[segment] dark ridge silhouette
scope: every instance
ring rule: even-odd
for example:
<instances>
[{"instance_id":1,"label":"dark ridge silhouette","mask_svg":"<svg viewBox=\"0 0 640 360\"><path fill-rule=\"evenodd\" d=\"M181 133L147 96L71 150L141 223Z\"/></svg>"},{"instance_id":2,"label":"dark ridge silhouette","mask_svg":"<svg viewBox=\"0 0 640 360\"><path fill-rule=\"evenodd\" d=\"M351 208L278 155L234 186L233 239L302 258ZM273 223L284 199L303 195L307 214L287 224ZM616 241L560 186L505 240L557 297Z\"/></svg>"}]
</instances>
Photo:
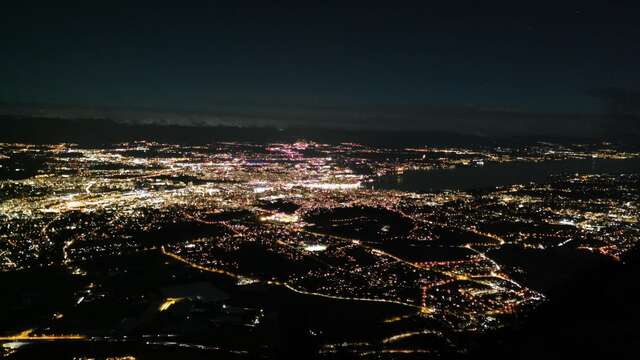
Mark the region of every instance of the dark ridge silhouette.
<instances>
[{"instance_id":1,"label":"dark ridge silhouette","mask_svg":"<svg viewBox=\"0 0 640 360\"><path fill-rule=\"evenodd\" d=\"M637 350L640 345L640 334L637 330L640 320L640 310L638 306L640 298L640 284L637 280L640 276L640 250L635 250L627 259L626 264L603 261L571 279L548 294L551 301L543 305L527 318L522 320L513 328L509 328L491 335L487 342L480 342L476 348L472 350L470 358L539 359L551 354L556 358L577 359L598 358L637 359Z\"/></svg>"}]
</instances>

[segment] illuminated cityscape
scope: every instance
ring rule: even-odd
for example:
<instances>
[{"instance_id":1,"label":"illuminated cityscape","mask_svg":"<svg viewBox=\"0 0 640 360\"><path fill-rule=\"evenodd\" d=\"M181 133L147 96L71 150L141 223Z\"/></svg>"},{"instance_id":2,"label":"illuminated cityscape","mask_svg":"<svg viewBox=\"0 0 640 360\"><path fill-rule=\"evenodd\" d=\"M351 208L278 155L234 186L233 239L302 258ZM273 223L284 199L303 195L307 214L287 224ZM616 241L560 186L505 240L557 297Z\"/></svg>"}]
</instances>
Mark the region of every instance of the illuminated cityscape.
<instances>
[{"instance_id":1,"label":"illuminated cityscape","mask_svg":"<svg viewBox=\"0 0 640 360\"><path fill-rule=\"evenodd\" d=\"M409 172L429 173L515 164L610 161L637 162L640 154L622 151L608 144L562 146L546 142L523 148L380 148L351 143L332 145L300 140L294 143L260 144L225 142L202 146L175 145L144 141L89 148L67 143L50 145L0 143L0 267L5 285L65 281L51 301L38 301L47 291L14 291L18 299L6 298L10 309L0 337L3 355L19 354L25 344L44 342L135 344L248 356L276 354L283 340L276 336L297 316L302 316L302 336L313 344L313 354L324 358L350 355L403 356L426 354L465 354L469 339L509 327L547 302L546 285L529 268L528 254L539 254L543 263L547 253L561 253L564 266L575 266L586 255L621 263L640 239L640 177L637 173L558 173L541 182L526 182L472 190L401 191L389 187L389 179L400 179ZM330 308L361 331L349 331L340 318L324 318Z\"/></svg>"},{"instance_id":2,"label":"illuminated cityscape","mask_svg":"<svg viewBox=\"0 0 640 360\"><path fill-rule=\"evenodd\" d=\"M572 359L637 360L640 347L640 70L640 1L363 1L218 1L165 2L137 0L123 3L99 1L5 1L0 19L0 360L356 360L519 360Z\"/></svg>"}]
</instances>

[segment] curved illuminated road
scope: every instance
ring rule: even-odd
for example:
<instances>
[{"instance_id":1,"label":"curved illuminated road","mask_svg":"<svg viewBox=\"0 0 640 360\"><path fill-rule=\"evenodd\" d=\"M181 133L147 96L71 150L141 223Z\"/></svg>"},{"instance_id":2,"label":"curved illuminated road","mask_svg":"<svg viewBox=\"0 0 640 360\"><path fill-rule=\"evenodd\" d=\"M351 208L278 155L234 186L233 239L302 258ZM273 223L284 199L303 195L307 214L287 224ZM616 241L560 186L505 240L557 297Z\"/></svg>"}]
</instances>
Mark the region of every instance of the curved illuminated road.
<instances>
[{"instance_id":1,"label":"curved illuminated road","mask_svg":"<svg viewBox=\"0 0 640 360\"><path fill-rule=\"evenodd\" d=\"M423 307L408 303L392 300L372 298L348 297L338 296L306 291L298 289L286 283L277 281L266 281L266 284L284 287L293 292L304 295L315 296L324 298L337 300L356 301L372 302L394 304L408 307L419 310L423 313L431 313L433 309ZM243 276L219 269L209 268L192 262L178 255L168 251L162 245L161 250L163 254L192 267L201 270L214 273L226 275L235 279L242 279Z\"/></svg>"}]
</instances>

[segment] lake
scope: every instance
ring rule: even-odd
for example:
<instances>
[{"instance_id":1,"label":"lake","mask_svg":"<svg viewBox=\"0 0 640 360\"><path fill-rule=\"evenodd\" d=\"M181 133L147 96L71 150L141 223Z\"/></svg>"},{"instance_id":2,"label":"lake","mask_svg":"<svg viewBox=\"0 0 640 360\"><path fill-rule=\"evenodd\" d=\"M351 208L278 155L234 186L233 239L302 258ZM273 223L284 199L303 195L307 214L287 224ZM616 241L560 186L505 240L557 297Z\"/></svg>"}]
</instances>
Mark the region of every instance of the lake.
<instances>
[{"instance_id":1,"label":"lake","mask_svg":"<svg viewBox=\"0 0 640 360\"><path fill-rule=\"evenodd\" d=\"M640 172L640 158L619 160L601 159L559 160L534 163L534 162L488 163L484 166L464 167L458 167L451 169L423 170L407 171L403 174L383 176L373 183L373 187L379 189L391 189L414 192L421 192L449 190L467 190L491 188L499 186L506 186L523 183L548 181L552 175L609 173L614 174Z\"/></svg>"}]
</instances>

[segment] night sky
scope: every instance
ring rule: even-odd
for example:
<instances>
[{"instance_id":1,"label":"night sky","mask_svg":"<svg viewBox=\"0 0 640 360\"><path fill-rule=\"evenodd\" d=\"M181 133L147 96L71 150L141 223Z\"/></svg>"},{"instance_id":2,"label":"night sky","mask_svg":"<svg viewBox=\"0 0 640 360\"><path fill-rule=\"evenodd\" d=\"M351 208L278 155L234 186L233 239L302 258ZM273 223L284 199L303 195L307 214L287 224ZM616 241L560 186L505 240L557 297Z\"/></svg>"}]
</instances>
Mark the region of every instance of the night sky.
<instances>
[{"instance_id":1,"label":"night sky","mask_svg":"<svg viewBox=\"0 0 640 360\"><path fill-rule=\"evenodd\" d=\"M187 112L221 115L241 121L254 118L307 125L355 124L361 126L412 128L453 128L482 133L512 127L522 132L570 133L581 121L590 123L583 128L599 132L595 117L616 109L636 106L640 84L640 4L636 1L596 1L512 2L497 5L482 1L423 1L421 5L401 6L395 2L350 4L346 2L281 2L263 1L251 6L249 2L178 2L173 8L156 3L120 6L113 2L88 2L70 5L50 1L39 4L27 1L4 4L0 21L0 101L6 105L44 104L80 108L102 108L143 111L148 114L179 114Z\"/></svg>"}]
</instances>

